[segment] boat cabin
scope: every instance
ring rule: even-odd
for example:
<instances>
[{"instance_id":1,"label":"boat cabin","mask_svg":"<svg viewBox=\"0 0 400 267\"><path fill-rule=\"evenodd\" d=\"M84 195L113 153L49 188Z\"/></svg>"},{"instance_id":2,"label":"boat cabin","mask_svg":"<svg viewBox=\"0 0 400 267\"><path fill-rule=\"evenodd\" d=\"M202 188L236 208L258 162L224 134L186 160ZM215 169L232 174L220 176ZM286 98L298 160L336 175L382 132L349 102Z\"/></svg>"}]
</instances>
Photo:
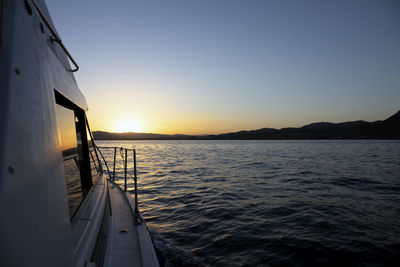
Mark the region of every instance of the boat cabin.
<instances>
[{"instance_id":1,"label":"boat cabin","mask_svg":"<svg viewBox=\"0 0 400 267\"><path fill-rule=\"evenodd\" d=\"M73 74L80 68L64 45L54 27L49 13L43 0L0 0L0 184L0 266L160 266L147 228L143 220L135 223L135 213L133 199L106 176L103 170L98 150L92 137L86 115L88 108L86 101L78 86Z\"/></svg>"}]
</instances>

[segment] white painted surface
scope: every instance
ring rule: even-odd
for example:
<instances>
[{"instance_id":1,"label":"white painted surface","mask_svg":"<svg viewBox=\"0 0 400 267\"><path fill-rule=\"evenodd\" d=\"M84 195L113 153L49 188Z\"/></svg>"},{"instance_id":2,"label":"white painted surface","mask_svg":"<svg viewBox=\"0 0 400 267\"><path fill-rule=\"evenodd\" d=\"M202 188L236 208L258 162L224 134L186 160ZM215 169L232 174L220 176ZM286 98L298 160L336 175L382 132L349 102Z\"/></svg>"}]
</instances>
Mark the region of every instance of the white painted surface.
<instances>
[{"instance_id":1,"label":"white painted surface","mask_svg":"<svg viewBox=\"0 0 400 267\"><path fill-rule=\"evenodd\" d=\"M29 0L33 13L29 15L22 0L2 0L3 8L1 19L0 66L0 266L83 266L89 262L101 224L105 206L107 201L107 184L103 175L88 194L71 224L69 215L62 154L59 139L55 114L55 88L77 105L86 110L87 104L75 81L65 54L57 44L49 41L51 35L45 26L45 34L42 34L39 26L42 21L30 0ZM144 266L158 266L158 262L154 262L155 252L148 234L142 226L137 228L133 225L131 208L124 194L120 191L112 201L113 217L111 226L114 230L127 226L130 235L124 235L114 232L109 236L109 245L106 258L114 266L124 266L142 262ZM49 20L51 18L42 0L35 0Z\"/></svg>"}]
</instances>

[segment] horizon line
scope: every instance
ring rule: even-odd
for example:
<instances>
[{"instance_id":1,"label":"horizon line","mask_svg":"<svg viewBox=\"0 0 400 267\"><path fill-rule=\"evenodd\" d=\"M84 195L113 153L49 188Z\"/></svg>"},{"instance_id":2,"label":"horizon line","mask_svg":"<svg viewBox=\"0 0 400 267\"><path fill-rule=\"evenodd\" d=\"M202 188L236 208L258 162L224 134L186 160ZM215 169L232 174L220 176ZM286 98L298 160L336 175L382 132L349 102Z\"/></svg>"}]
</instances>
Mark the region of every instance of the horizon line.
<instances>
[{"instance_id":1,"label":"horizon line","mask_svg":"<svg viewBox=\"0 0 400 267\"><path fill-rule=\"evenodd\" d=\"M331 122L325 121L313 122L302 125L297 127L293 126L289 126L280 128L262 127L263 128L249 129L233 130L233 131L217 133L209 134L211 133L203 134L194 134L176 133L172 134L168 133L146 132L136 132L132 131L124 132L118 132L102 130L95 130L92 132L103 132L115 134L124 134L128 133L143 134L167 135L176 135L197 136L205 136L216 135L234 133L245 131L252 131L264 129L270 129L279 130L291 128L300 128L308 125L322 123L326 123L337 124L355 122L361 122L359 121L372 123L374 122L383 121L392 117L392 116L399 115L400 117L400 110L397 111L397 112L384 119L382 119L374 121L356 120L340 122Z\"/></svg>"}]
</instances>

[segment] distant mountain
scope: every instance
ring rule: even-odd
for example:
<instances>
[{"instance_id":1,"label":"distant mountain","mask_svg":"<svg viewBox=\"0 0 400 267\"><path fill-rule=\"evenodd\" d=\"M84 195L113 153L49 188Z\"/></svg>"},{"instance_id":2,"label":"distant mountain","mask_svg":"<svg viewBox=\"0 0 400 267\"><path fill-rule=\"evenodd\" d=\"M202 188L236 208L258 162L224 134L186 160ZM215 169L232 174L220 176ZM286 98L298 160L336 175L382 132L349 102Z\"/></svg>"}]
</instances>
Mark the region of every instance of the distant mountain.
<instances>
[{"instance_id":1,"label":"distant mountain","mask_svg":"<svg viewBox=\"0 0 400 267\"><path fill-rule=\"evenodd\" d=\"M171 135L165 134L143 133L128 132L124 133L113 133L101 131L94 131L93 136L95 140L178 140L197 139L197 136L185 135L177 134Z\"/></svg>"},{"instance_id":2,"label":"distant mountain","mask_svg":"<svg viewBox=\"0 0 400 267\"><path fill-rule=\"evenodd\" d=\"M209 139L400 139L400 111L383 121L368 122L359 120L350 122L337 123L321 122L305 125L299 128L283 128L279 130L267 128L256 130L222 134L208 136Z\"/></svg>"},{"instance_id":3,"label":"distant mountain","mask_svg":"<svg viewBox=\"0 0 400 267\"><path fill-rule=\"evenodd\" d=\"M298 128L287 128L277 129L267 128L214 135L199 136L187 135L172 135L145 133L112 133L97 131L93 133L95 140L125 140L129 139L142 140L195 140L220 140L241 139L245 140L258 139L400 139L400 111L383 121L368 122L359 120L357 121L338 123L320 122L308 124Z\"/></svg>"}]
</instances>

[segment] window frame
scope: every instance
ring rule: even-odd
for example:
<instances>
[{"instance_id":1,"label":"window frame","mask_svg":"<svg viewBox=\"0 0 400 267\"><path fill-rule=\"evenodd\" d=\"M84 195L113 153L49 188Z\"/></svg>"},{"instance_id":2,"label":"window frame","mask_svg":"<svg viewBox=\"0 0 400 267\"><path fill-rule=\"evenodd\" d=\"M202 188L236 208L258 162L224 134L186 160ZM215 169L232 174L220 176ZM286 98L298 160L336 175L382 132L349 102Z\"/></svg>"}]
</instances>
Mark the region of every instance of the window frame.
<instances>
[{"instance_id":1,"label":"window frame","mask_svg":"<svg viewBox=\"0 0 400 267\"><path fill-rule=\"evenodd\" d=\"M55 89L55 105L58 105L62 107L73 111L76 118L78 118L78 122L75 122L75 129L77 136L77 146L81 145L82 160L81 165L79 169L81 181L82 199L80 203L76 209L73 214L70 214L70 218L71 222L76 218L81 208L85 202L86 197L93 187L93 180L91 172L90 160L89 151L86 128L86 120L85 111L77 105L63 95ZM65 172L63 172L64 179L65 181ZM62 157L62 150L61 155ZM68 201L68 194L67 199Z\"/></svg>"}]
</instances>

